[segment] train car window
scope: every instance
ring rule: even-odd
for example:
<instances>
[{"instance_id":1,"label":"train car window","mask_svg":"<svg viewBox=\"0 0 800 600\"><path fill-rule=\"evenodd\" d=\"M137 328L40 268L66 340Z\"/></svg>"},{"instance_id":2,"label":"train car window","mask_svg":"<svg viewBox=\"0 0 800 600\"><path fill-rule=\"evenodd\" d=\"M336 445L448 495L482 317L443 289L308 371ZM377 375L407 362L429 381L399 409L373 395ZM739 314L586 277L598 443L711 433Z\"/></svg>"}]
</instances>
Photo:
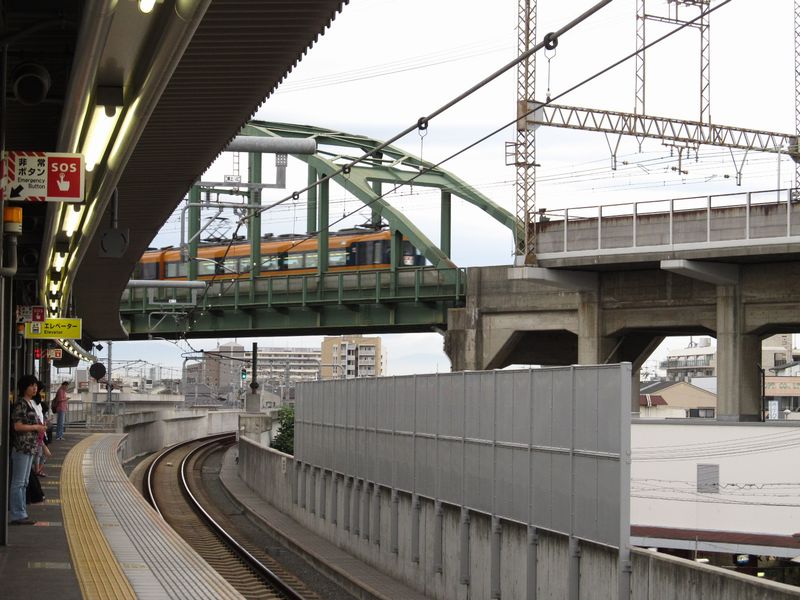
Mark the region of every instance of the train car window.
<instances>
[{"instance_id":1,"label":"train car window","mask_svg":"<svg viewBox=\"0 0 800 600\"><path fill-rule=\"evenodd\" d=\"M270 255L268 256L262 257L261 271L273 271L279 269L279 264L278 257L274 255Z\"/></svg>"},{"instance_id":2,"label":"train car window","mask_svg":"<svg viewBox=\"0 0 800 600\"><path fill-rule=\"evenodd\" d=\"M383 264L388 263L388 251L387 244L382 240L378 240L373 242L374 249L373 252L373 259L372 264Z\"/></svg>"},{"instance_id":3,"label":"train car window","mask_svg":"<svg viewBox=\"0 0 800 600\"><path fill-rule=\"evenodd\" d=\"M372 242L357 242L351 247L352 261L349 261L348 264L367 265L373 264L374 248Z\"/></svg>"},{"instance_id":4,"label":"train car window","mask_svg":"<svg viewBox=\"0 0 800 600\"><path fill-rule=\"evenodd\" d=\"M299 269L303 268L303 254L299 252L289 254L286 258L286 269Z\"/></svg>"},{"instance_id":5,"label":"train car window","mask_svg":"<svg viewBox=\"0 0 800 600\"><path fill-rule=\"evenodd\" d=\"M345 266L347 263L347 253L343 250L334 250L329 252L329 266Z\"/></svg>"},{"instance_id":6,"label":"train car window","mask_svg":"<svg viewBox=\"0 0 800 600\"><path fill-rule=\"evenodd\" d=\"M202 261L197 261L198 265L198 276L205 276L214 275L216 271L217 264L215 261L211 261L201 260Z\"/></svg>"},{"instance_id":7,"label":"train car window","mask_svg":"<svg viewBox=\"0 0 800 600\"><path fill-rule=\"evenodd\" d=\"M410 241L404 240L402 244L402 266L414 266L417 264L416 255L416 250Z\"/></svg>"},{"instance_id":8,"label":"train car window","mask_svg":"<svg viewBox=\"0 0 800 600\"><path fill-rule=\"evenodd\" d=\"M186 264L179 262L170 262L165 265L167 273L166 274L167 280L175 277L184 277L186 274ZM181 273L181 267L183 267L183 273Z\"/></svg>"},{"instance_id":9,"label":"train car window","mask_svg":"<svg viewBox=\"0 0 800 600\"><path fill-rule=\"evenodd\" d=\"M314 268L318 266L318 256L317 252L309 252L305 254L305 264L306 268Z\"/></svg>"},{"instance_id":10,"label":"train car window","mask_svg":"<svg viewBox=\"0 0 800 600\"><path fill-rule=\"evenodd\" d=\"M251 257L240 257L239 266L239 273L250 273L252 261Z\"/></svg>"},{"instance_id":11,"label":"train car window","mask_svg":"<svg viewBox=\"0 0 800 600\"><path fill-rule=\"evenodd\" d=\"M158 279L158 263L152 262L154 263L138 263L137 265L139 272L139 278L147 280L153 280Z\"/></svg>"},{"instance_id":12,"label":"train car window","mask_svg":"<svg viewBox=\"0 0 800 600\"><path fill-rule=\"evenodd\" d=\"M239 273L239 260L236 256L232 258L226 258L223 263L223 269L224 273L228 274Z\"/></svg>"}]
</instances>

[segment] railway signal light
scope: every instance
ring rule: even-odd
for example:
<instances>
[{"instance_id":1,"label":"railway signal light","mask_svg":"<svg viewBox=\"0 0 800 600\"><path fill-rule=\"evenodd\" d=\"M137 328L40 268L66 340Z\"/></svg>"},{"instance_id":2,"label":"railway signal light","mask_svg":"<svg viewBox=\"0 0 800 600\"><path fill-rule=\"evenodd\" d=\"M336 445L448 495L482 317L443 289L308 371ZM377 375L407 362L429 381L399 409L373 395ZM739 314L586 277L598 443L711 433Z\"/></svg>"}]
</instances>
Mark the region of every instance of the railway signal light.
<instances>
[{"instance_id":1,"label":"railway signal light","mask_svg":"<svg viewBox=\"0 0 800 600\"><path fill-rule=\"evenodd\" d=\"M42 350L41 348L37 346L38 347L34 347L33 351L34 359L38 360L42 358Z\"/></svg>"},{"instance_id":2,"label":"railway signal light","mask_svg":"<svg viewBox=\"0 0 800 600\"><path fill-rule=\"evenodd\" d=\"M243 381L246 380L247 376L247 373L246 368L243 367L241 370L241 378Z\"/></svg>"}]
</instances>

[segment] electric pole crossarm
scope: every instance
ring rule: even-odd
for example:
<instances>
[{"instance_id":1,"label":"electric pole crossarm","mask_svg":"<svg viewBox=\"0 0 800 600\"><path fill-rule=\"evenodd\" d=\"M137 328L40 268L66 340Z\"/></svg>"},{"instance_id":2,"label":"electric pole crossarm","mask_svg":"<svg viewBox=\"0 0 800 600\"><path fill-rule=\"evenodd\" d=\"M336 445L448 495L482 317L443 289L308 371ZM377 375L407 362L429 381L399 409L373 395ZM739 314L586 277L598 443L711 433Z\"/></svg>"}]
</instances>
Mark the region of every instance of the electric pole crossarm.
<instances>
[{"instance_id":1,"label":"electric pole crossarm","mask_svg":"<svg viewBox=\"0 0 800 600\"><path fill-rule=\"evenodd\" d=\"M558 105L550 105L542 107L540 102L528 102L530 114L527 121L529 129L539 125L634 136L640 138L650 138L692 144L703 144L745 150L751 150L767 152L785 152L796 162L800 161L797 135L738 128L682 120Z\"/></svg>"}]
</instances>

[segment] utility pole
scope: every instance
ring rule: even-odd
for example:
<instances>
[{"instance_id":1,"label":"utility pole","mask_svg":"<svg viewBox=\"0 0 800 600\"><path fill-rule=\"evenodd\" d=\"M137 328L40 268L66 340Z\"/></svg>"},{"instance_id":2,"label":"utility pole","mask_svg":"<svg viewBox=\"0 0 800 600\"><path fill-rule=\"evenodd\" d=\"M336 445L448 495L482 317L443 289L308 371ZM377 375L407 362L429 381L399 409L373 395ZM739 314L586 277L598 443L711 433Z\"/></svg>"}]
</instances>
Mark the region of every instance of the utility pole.
<instances>
[{"instance_id":1,"label":"utility pole","mask_svg":"<svg viewBox=\"0 0 800 600\"><path fill-rule=\"evenodd\" d=\"M535 176L536 158L535 129L529 126L525 116L528 111L528 102L534 99L536 75L536 54L534 53L517 65L517 109L516 142L514 148L514 164L516 171L516 218L523 225L524 237L515 241L518 265L535 264L535 229L534 216L536 212L536 180ZM537 18L537 0L519 0L518 13L518 54L523 54L535 45Z\"/></svg>"},{"instance_id":2,"label":"utility pole","mask_svg":"<svg viewBox=\"0 0 800 600\"><path fill-rule=\"evenodd\" d=\"M285 404L289 399L289 393L288 391L289 387L290 371L290 366L288 360L285 365L284 374L284 386L283 403Z\"/></svg>"},{"instance_id":3,"label":"utility pole","mask_svg":"<svg viewBox=\"0 0 800 600\"><path fill-rule=\"evenodd\" d=\"M245 404L246 412L251 413L256 413L261 411L260 394L258 391L259 385L257 381L258 361L258 346L257 342L253 342L252 347L252 355L251 360L252 374L251 381L249 385L250 390L245 394Z\"/></svg>"},{"instance_id":4,"label":"utility pole","mask_svg":"<svg viewBox=\"0 0 800 600\"><path fill-rule=\"evenodd\" d=\"M112 343L109 339L108 344L108 358L107 381L107 399L109 410L111 410L112 396L112 383L111 385L112 377Z\"/></svg>"}]
</instances>

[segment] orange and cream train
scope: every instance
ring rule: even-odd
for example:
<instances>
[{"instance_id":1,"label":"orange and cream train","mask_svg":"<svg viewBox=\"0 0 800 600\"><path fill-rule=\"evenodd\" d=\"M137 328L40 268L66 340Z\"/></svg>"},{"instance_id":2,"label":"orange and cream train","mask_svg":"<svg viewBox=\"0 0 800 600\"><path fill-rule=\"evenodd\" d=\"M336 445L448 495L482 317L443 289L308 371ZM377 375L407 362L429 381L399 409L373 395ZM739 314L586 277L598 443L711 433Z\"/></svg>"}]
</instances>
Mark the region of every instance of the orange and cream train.
<instances>
[{"instance_id":1,"label":"orange and cream train","mask_svg":"<svg viewBox=\"0 0 800 600\"><path fill-rule=\"evenodd\" d=\"M349 229L329 234L329 272L386 269L390 267L391 232L387 230ZM260 275L315 274L318 268L318 239L288 234L275 237L271 235L262 239L261 248ZM231 244L203 242L198 249L198 279L206 279L216 276L249 276L251 268L250 243L245 240ZM182 261L180 249L169 247L157 250L151 249L147 250L136 267L134 278L151 280L162 279L187 279L187 262ZM423 266L426 260L409 241L404 239L402 243L402 257L400 263L403 267Z\"/></svg>"}]
</instances>

